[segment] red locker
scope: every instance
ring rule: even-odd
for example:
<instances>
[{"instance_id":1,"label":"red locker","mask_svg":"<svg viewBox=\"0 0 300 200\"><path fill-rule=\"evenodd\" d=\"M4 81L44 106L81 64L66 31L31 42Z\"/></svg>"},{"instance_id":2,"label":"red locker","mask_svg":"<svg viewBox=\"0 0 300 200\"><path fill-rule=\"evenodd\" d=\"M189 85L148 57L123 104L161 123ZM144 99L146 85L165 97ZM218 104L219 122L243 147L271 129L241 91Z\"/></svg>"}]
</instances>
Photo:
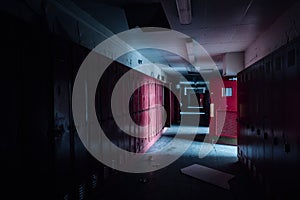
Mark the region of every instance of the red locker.
<instances>
[{"instance_id":1,"label":"red locker","mask_svg":"<svg viewBox=\"0 0 300 200\"><path fill-rule=\"evenodd\" d=\"M154 108L156 103L155 98L156 100L155 93L155 85L153 81L153 80L150 81L149 90L149 104L150 108Z\"/></svg>"},{"instance_id":2,"label":"red locker","mask_svg":"<svg viewBox=\"0 0 300 200\"><path fill-rule=\"evenodd\" d=\"M159 93L158 88L158 81L155 80L154 82L155 88L155 104L158 104L159 95L158 91Z\"/></svg>"},{"instance_id":3,"label":"red locker","mask_svg":"<svg viewBox=\"0 0 300 200\"><path fill-rule=\"evenodd\" d=\"M161 105L163 105L163 85L159 85L159 97L158 101L160 102L157 102Z\"/></svg>"},{"instance_id":4,"label":"red locker","mask_svg":"<svg viewBox=\"0 0 300 200\"><path fill-rule=\"evenodd\" d=\"M133 96L133 112L135 113L139 111L140 100L139 96L140 97L141 90L142 89L138 88L134 91Z\"/></svg>"},{"instance_id":5,"label":"red locker","mask_svg":"<svg viewBox=\"0 0 300 200\"><path fill-rule=\"evenodd\" d=\"M147 109L148 105L148 85L147 83L143 82L140 87L139 90L140 91L138 97L139 95L139 104L138 109L139 111Z\"/></svg>"}]
</instances>

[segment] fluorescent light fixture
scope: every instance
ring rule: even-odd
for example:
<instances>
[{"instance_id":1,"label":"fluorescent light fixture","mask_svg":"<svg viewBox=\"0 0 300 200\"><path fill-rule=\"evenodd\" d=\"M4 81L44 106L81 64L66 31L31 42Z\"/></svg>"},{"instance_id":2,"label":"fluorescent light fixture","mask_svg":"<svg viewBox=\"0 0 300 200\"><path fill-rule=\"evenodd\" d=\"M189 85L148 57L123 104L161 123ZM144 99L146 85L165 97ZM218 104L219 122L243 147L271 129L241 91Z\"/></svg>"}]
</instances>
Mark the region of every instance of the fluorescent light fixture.
<instances>
[{"instance_id":1,"label":"fluorescent light fixture","mask_svg":"<svg viewBox=\"0 0 300 200\"><path fill-rule=\"evenodd\" d=\"M189 81L181 81L178 83L183 84L187 84L192 85L190 84L195 84L195 82Z\"/></svg>"},{"instance_id":2,"label":"fluorescent light fixture","mask_svg":"<svg viewBox=\"0 0 300 200\"><path fill-rule=\"evenodd\" d=\"M195 82L191 81L180 81L179 84L186 85L191 85L196 84L200 85L209 84L209 82L205 81L199 81Z\"/></svg>"},{"instance_id":3,"label":"fluorescent light fixture","mask_svg":"<svg viewBox=\"0 0 300 200\"><path fill-rule=\"evenodd\" d=\"M201 90L201 93L205 93L205 89L207 88L203 87L185 87L184 90L184 95L185 95L189 94L187 92L187 90L192 90L194 94L195 91L193 90Z\"/></svg>"},{"instance_id":4,"label":"fluorescent light fixture","mask_svg":"<svg viewBox=\"0 0 300 200\"><path fill-rule=\"evenodd\" d=\"M204 112L180 112L181 115L195 115L196 113L196 115L200 114L201 115L206 113Z\"/></svg>"}]
</instances>

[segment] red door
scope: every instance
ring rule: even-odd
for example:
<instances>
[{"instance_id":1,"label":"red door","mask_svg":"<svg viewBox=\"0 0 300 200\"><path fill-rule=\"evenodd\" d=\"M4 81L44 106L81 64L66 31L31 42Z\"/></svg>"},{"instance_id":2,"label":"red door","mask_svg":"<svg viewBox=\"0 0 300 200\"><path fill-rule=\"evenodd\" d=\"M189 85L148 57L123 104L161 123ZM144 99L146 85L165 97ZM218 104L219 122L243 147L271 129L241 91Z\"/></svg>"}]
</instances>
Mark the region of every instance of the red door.
<instances>
[{"instance_id":1,"label":"red door","mask_svg":"<svg viewBox=\"0 0 300 200\"><path fill-rule=\"evenodd\" d=\"M235 78L231 78L223 77L223 85L218 83L218 82L211 79L210 84L211 104L214 104L213 108L210 120L210 136L223 136L233 138L237 138L237 124L236 120L237 116L237 82ZM225 99L226 98L225 104L220 101ZM222 123L224 118L225 118L224 124Z\"/></svg>"}]
</instances>

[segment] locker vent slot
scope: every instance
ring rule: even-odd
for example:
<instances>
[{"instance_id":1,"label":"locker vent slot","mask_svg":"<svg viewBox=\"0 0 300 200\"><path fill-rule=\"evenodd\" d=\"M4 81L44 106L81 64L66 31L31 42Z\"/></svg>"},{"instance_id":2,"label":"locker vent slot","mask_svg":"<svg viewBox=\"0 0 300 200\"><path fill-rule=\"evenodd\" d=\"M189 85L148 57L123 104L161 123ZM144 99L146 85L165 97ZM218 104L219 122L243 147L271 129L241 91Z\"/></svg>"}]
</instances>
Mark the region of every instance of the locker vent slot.
<instances>
[{"instance_id":1,"label":"locker vent slot","mask_svg":"<svg viewBox=\"0 0 300 200\"><path fill-rule=\"evenodd\" d=\"M96 174L93 174L92 176L91 185L92 189L95 189L97 185L97 182L98 178Z\"/></svg>"},{"instance_id":2,"label":"locker vent slot","mask_svg":"<svg viewBox=\"0 0 300 200\"><path fill-rule=\"evenodd\" d=\"M82 185L79 185L78 192L78 199L81 200L85 199L85 193L86 193L85 189L85 185L84 184L80 184Z\"/></svg>"}]
</instances>

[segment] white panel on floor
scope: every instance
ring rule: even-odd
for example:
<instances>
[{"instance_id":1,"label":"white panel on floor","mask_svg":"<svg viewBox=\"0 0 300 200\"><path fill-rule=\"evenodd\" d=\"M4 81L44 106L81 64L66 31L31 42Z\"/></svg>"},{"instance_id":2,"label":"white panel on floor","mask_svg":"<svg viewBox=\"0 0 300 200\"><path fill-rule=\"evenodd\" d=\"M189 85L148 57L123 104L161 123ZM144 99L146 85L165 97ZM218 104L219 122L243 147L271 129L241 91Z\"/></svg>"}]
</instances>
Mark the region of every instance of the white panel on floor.
<instances>
[{"instance_id":1,"label":"white panel on floor","mask_svg":"<svg viewBox=\"0 0 300 200\"><path fill-rule=\"evenodd\" d=\"M194 165L191 165L182 169L181 170L182 173L193 177L212 184L229 190L230 189L228 181L234 177L234 175L230 174L220 171L197 164L192 164Z\"/></svg>"}]
</instances>

